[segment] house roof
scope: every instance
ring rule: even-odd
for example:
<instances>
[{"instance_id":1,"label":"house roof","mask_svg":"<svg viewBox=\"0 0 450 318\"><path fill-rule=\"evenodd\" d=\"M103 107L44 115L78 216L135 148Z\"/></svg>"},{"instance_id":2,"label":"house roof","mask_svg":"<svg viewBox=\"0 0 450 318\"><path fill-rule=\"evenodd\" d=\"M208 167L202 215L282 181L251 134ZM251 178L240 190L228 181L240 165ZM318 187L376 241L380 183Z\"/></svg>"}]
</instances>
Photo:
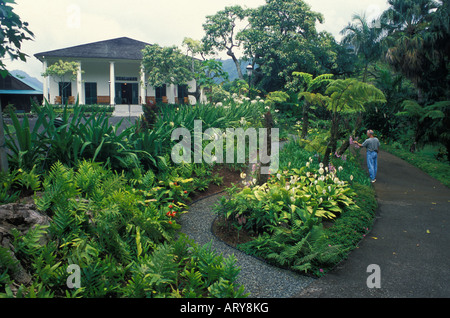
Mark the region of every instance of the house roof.
<instances>
[{"instance_id":1,"label":"house roof","mask_svg":"<svg viewBox=\"0 0 450 318\"><path fill-rule=\"evenodd\" d=\"M17 95L38 95L43 94L43 90L37 87L25 79L19 78L9 74L4 78L0 78L0 95L12 94Z\"/></svg>"},{"instance_id":2,"label":"house roof","mask_svg":"<svg viewBox=\"0 0 450 318\"><path fill-rule=\"evenodd\" d=\"M113 39L90 43L66 48L44 52L38 53L34 55L37 58L42 61L44 57L67 58L96 58L115 59L138 60L142 60L142 49L151 44L125 37L121 37Z\"/></svg>"}]
</instances>

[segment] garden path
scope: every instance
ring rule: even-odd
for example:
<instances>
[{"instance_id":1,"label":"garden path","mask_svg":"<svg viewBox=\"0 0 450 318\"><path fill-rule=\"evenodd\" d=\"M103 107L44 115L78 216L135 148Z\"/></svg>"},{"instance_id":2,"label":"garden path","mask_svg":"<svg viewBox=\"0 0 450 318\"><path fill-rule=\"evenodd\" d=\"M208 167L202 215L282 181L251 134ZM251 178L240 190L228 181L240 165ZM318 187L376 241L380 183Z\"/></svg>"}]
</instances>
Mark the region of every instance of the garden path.
<instances>
[{"instance_id":1,"label":"garden path","mask_svg":"<svg viewBox=\"0 0 450 318\"><path fill-rule=\"evenodd\" d=\"M314 280L313 278L296 274L291 271L282 269L272 266L261 260L243 253L221 241L212 233L211 228L216 216L213 210L214 205L218 202L223 193L219 193L205 198L193 203L190 207L188 213L183 214L180 218L181 232L187 235L197 243L201 245L211 243L212 248L225 257L232 255L236 256L237 261L236 265L242 268L236 282L239 285L244 285L246 293L250 293L249 297L256 298L285 298L294 296Z\"/></svg>"},{"instance_id":2,"label":"garden path","mask_svg":"<svg viewBox=\"0 0 450 318\"><path fill-rule=\"evenodd\" d=\"M306 287L295 297L329 298L450 298L450 250L448 246L450 241L450 189L420 170L401 159L381 150L379 154L377 181L374 185L379 205L374 225L370 233L360 242L359 247L350 254L347 260L340 263L335 269ZM380 288L368 288L367 281L372 282L374 272L367 267L373 263L379 266Z\"/></svg>"},{"instance_id":3,"label":"garden path","mask_svg":"<svg viewBox=\"0 0 450 318\"><path fill-rule=\"evenodd\" d=\"M236 265L242 268L236 282L239 285L244 285L246 293L250 293L249 297L254 298L285 298L292 297L297 294L309 284L314 281L314 278L297 274L291 271L272 266L262 260L252 256L245 254L222 241L212 233L212 225L216 217L214 210L214 206L225 193L220 193L199 200L190 205L189 212L180 216L181 231L200 245L211 243L212 248L225 257L232 255L236 257L237 261ZM284 142L280 142L281 148ZM249 170L247 175L250 175Z\"/></svg>"},{"instance_id":4,"label":"garden path","mask_svg":"<svg viewBox=\"0 0 450 318\"><path fill-rule=\"evenodd\" d=\"M450 189L417 168L386 152L380 150L378 179L374 185L379 205L374 225L371 231L353 252L333 270L320 279L315 279L271 266L263 261L243 253L224 243L212 234L211 226L215 218L213 208L222 194L214 195L198 201L191 206L190 211L181 218L182 232L187 234L199 244L211 243L213 248L227 256L233 253L242 269L237 282L245 286L251 297L258 298L287 298L291 297L312 298L446 298L450 297L450 250L448 246L450 239ZM372 263L379 266L379 278L380 288L369 288L367 282L373 282L375 271L367 269Z\"/></svg>"}]
</instances>

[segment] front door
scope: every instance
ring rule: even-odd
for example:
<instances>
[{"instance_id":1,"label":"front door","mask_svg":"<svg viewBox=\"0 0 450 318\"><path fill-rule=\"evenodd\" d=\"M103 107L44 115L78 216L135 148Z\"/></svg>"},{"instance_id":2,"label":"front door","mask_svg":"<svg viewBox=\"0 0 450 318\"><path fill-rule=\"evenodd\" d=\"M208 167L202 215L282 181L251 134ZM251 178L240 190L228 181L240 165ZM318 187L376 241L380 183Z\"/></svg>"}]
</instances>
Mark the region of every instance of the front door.
<instances>
[{"instance_id":1,"label":"front door","mask_svg":"<svg viewBox=\"0 0 450 318\"><path fill-rule=\"evenodd\" d=\"M136 83L116 83L116 104L138 104L138 84Z\"/></svg>"}]
</instances>

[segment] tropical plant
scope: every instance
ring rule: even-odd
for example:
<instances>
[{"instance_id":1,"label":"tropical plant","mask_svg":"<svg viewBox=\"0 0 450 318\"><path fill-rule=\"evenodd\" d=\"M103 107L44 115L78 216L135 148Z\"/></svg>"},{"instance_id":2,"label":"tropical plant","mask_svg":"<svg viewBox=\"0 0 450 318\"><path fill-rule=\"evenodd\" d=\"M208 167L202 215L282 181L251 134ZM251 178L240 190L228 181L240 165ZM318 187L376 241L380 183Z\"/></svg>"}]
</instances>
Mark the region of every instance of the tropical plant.
<instances>
[{"instance_id":1,"label":"tropical plant","mask_svg":"<svg viewBox=\"0 0 450 318\"><path fill-rule=\"evenodd\" d=\"M309 115L311 104L316 104L314 103L320 102L320 95L314 95L320 92L319 91L324 89L332 80L333 74L324 74L314 77L310 74L302 72L294 72L293 75L300 78L301 82L299 86L301 86L300 91L299 97L304 97L305 101L303 105L303 121L301 137L305 138L307 134L309 125Z\"/></svg>"},{"instance_id":2,"label":"tropical plant","mask_svg":"<svg viewBox=\"0 0 450 318\"><path fill-rule=\"evenodd\" d=\"M421 106L416 100L406 100L402 103L403 111L397 113L398 116L405 116L409 118L412 123L414 131L414 144L422 144L429 142L436 142L445 146L448 158L450 158L450 134L448 128L450 113L450 101L441 101L425 106Z\"/></svg>"},{"instance_id":3,"label":"tropical plant","mask_svg":"<svg viewBox=\"0 0 450 318\"><path fill-rule=\"evenodd\" d=\"M354 22L345 27L340 33L343 35L342 44L348 45L352 45L356 53L363 61L363 74L362 81L366 82L367 80L369 65L378 60L381 55L381 45L382 29L379 21L367 21L367 17L363 14L355 14L351 17Z\"/></svg>"},{"instance_id":4,"label":"tropical plant","mask_svg":"<svg viewBox=\"0 0 450 318\"><path fill-rule=\"evenodd\" d=\"M429 62L426 57L428 50L425 45L427 30L429 27L432 16L431 12L438 8L438 3L433 0L422 0L418 1L406 0L389 0L390 7L382 14L381 20L383 27L389 33L385 39L385 46L387 47L386 60L398 71L411 80L417 91L417 97L420 103L424 98L421 85L421 80L422 74L427 68Z\"/></svg>"},{"instance_id":5,"label":"tropical plant","mask_svg":"<svg viewBox=\"0 0 450 318\"><path fill-rule=\"evenodd\" d=\"M343 80L339 79L331 82L327 88L325 97L320 97L320 100L325 101L326 107L331 113L331 117L330 140L324 155L324 165L327 166L330 159L330 155L336 152L339 133L339 125L342 114L349 114L364 111L364 105L370 102L386 102L385 97L383 93L373 85L361 82L355 79L349 79Z\"/></svg>"}]
</instances>

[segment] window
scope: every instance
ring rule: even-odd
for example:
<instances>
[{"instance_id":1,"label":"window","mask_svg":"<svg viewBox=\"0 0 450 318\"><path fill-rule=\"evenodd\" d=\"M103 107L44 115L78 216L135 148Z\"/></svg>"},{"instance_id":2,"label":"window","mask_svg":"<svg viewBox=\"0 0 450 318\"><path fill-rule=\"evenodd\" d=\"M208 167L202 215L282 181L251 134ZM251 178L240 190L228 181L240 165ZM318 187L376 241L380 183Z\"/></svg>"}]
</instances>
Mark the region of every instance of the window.
<instances>
[{"instance_id":1,"label":"window","mask_svg":"<svg viewBox=\"0 0 450 318\"><path fill-rule=\"evenodd\" d=\"M164 86L159 87L155 87L155 92L156 102L162 102L162 98L166 96L167 96L166 89L166 84L162 85Z\"/></svg>"},{"instance_id":2,"label":"window","mask_svg":"<svg viewBox=\"0 0 450 318\"><path fill-rule=\"evenodd\" d=\"M71 95L72 97L72 91L71 82L60 82L59 85L59 96L61 96L62 104L66 104L66 103Z\"/></svg>"},{"instance_id":3,"label":"window","mask_svg":"<svg viewBox=\"0 0 450 318\"><path fill-rule=\"evenodd\" d=\"M185 104L184 103L184 98L187 97L188 97L188 85L178 85L178 97L179 103Z\"/></svg>"},{"instance_id":4,"label":"window","mask_svg":"<svg viewBox=\"0 0 450 318\"><path fill-rule=\"evenodd\" d=\"M85 103L89 105L96 104L97 104L97 83L90 83L86 82L85 85Z\"/></svg>"}]
</instances>

